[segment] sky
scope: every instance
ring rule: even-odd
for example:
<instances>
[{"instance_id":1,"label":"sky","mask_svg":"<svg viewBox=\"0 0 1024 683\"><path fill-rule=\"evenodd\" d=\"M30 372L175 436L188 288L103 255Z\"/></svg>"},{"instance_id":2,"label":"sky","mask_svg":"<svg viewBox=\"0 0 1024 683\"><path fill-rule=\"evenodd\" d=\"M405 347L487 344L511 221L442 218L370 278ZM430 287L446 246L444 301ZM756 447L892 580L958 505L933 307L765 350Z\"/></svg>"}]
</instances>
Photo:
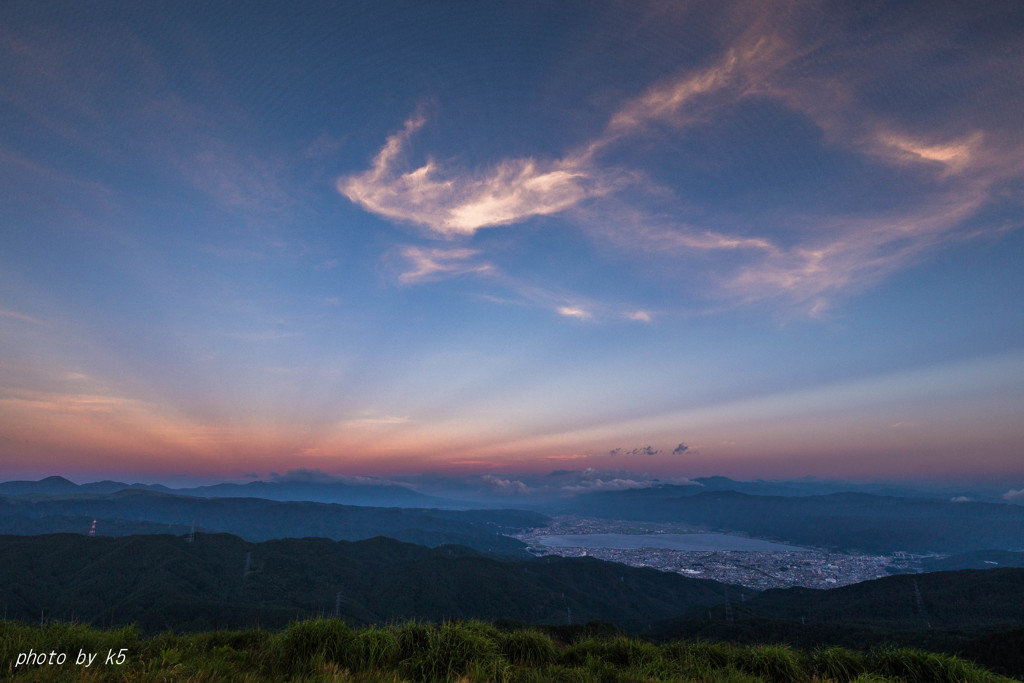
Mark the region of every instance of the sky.
<instances>
[{"instance_id":1,"label":"sky","mask_svg":"<svg viewBox=\"0 0 1024 683\"><path fill-rule=\"evenodd\" d=\"M984 480L1024 489L1024 9L1016 2L653 2L79 3L14 0L0 12L0 476L173 481L259 477L290 471L381 477L433 472L483 476L563 470L685 477Z\"/></svg>"}]
</instances>

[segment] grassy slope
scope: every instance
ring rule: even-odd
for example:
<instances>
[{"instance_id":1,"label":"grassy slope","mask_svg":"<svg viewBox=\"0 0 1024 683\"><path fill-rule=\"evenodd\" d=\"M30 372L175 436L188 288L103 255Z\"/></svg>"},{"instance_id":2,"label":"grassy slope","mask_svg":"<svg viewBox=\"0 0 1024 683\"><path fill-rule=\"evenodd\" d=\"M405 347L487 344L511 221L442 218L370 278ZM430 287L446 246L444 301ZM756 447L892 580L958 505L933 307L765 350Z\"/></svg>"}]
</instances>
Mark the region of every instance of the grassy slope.
<instances>
[{"instance_id":1,"label":"grassy slope","mask_svg":"<svg viewBox=\"0 0 1024 683\"><path fill-rule=\"evenodd\" d=\"M133 627L109 632L56 622L41 628L0 621L0 666L11 681L252 681L582 681L715 681L744 682L877 681L995 683L1008 680L954 657L904 649L880 649L864 655L836 648L805 653L785 646L739 646L723 644L677 642L660 646L624 637L584 638L568 644L555 642L539 630L503 631L482 622L447 623L440 627L413 623L354 631L338 620L316 620L294 623L282 632L252 631L202 633L180 636L169 633L141 641ZM14 667L19 653L28 652L67 652L72 660L80 650L100 653L92 667L44 665ZM108 651L127 648L124 664L102 664Z\"/></svg>"}]
</instances>

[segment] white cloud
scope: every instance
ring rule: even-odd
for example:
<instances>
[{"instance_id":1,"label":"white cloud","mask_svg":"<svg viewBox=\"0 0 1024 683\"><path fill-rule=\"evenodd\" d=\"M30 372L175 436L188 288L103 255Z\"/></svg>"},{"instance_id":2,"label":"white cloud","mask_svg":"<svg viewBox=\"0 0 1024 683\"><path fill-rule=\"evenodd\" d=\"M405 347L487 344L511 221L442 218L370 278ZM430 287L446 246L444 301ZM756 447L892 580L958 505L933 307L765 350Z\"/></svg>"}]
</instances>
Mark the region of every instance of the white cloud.
<instances>
[{"instance_id":1,"label":"white cloud","mask_svg":"<svg viewBox=\"0 0 1024 683\"><path fill-rule=\"evenodd\" d=\"M571 460L586 459L592 456L586 454L572 453L574 454L565 454L544 456L543 459L548 460L556 460L560 461L565 460Z\"/></svg>"},{"instance_id":2,"label":"white cloud","mask_svg":"<svg viewBox=\"0 0 1024 683\"><path fill-rule=\"evenodd\" d=\"M638 311L633 311L626 314L629 319L640 322L652 322L652 316L649 312L642 310L636 310Z\"/></svg>"},{"instance_id":3,"label":"white cloud","mask_svg":"<svg viewBox=\"0 0 1024 683\"><path fill-rule=\"evenodd\" d=\"M559 306L556 310L560 315L574 318L582 320L586 320L592 317L590 313L584 309L577 306Z\"/></svg>"},{"instance_id":4,"label":"white cloud","mask_svg":"<svg viewBox=\"0 0 1024 683\"><path fill-rule=\"evenodd\" d=\"M273 471L270 476L270 481L281 483L289 482L300 483L333 483L340 482L341 479L323 471L318 469L306 468L299 468L287 471L283 476Z\"/></svg>"},{"instance_id":5,"label":"white cloud","mask_svg":"<svg viewBox=\"0 0 1024 683\"><path fill-rule=\"evenodd\" d=\"M983 135L979 130L958 140L939 142L926 142L898 134L881 131L877 136L878 142L893 152L894 159L914 163L937 163L943 165L948 173L954 173L965 170L970 167L978 154Z\"/></svg>"},{"instance_id":6,"label":"white cloud","mask_svg":"<svg viewBox=\"0 0 1024 683\"><path fill-rule=\"evenodd\" d=\"M600 147L624 136L634 134L653 123L669 123L676 126L685 126L707 120L715 110L745 95L759 90L766 79L793 55L777 37L749 34L740 38L734 47L730 48L723 57L707 67L691 71L651 86L640 96L628 102L613 115L602 138L595 142L595 146Z\"/></svg>"},{"instance_id":7,"label":"white cloud","mask_svg":"<svg viewBox=\"0 0 1024 683\"><path fill-rule=\"evenodd\" d=\"M1024 489L1014 490L1011 489L1001 496L1006 500L1014 501L1017 500L1024 500Z\"/></svg>"},{"instance_id":8,"label":"white cloud","mask_svg":"<svg viewBox=\"0 0 1024 683\"><path fill-rule=\"evenodd\" d=\"M506 479L490 474L485 474L480 478L487 490L500 495L528 495L530 491L529 487L523 482L518 480Z\"/></svg>"},{"instance_id":9,"label":"white cloud","mask_svg":"<svg viewBox=\"0 0 1024 683\"><path fill-rule=\"evenodd\" d=\"M479 259L480 251L461 247L428 247L406 246L397 251L405 262L398 279L403 284L420 284L463 275L474 275L484 277L491 284L514 293L513 297L500 297L485 293L480 294L483 298L496 303L531 306L554 311L561 316L581 320L591 320L599 318L624 318L644 322L651 322L652 316L649 312L618 305L597 302L587 299L582 303L567 303L567 301L579 301L581 297L564 292L548 290L508 275L493 264Z\"/></svg>"},{"instance_id":10,"label":"white cloud","mask_svg":"<svg viewBox=\"0 0 1024 683\"><path fill-rule=\"evenodd\" d=\"M654 486L665 485L699 485L684 478L659 479L643 473L638 473L626 470L598 469L589 467L581 471L571 471L548 475L555 480L560 491L565 495L574 495L591 492L649 488Z\"/></svg>"},{"instance_id":11,"label":"white cloud","mask_svg":"<svg viewBox=\"0 0 1024 683\"><path fill-rule=\"evenodd\" d=\"M339 192L368 211L396 220L424 225L442 235L471 235L480 228L511 224L533 216L554 214L573 206L588 197L605 193L609 190L582 159L573 157L546 162L529 158L505 160L478 175L445 171L437 162L430 160L418 168L407 170L401 162L405 147L412 135L424 125L426 119L419 114L406 121L402 131L389 137L368 170L360 174L340 178L337 183Z\"/></svg>"},{"instance_id":12,"label":"white cloud","mask_svg":"<svg viewBox=\"0 0 1024 683\"><path fill-rule=\"evenodd\" d=\"M360 418L343 421L341 424L348 427L366 427L389 426L407 424L412 421L410 418L401 416L389 416Z\"/></svg>"},{"instance_id":13,"label":"white cloud","mask_svg":"<svg viewBox=\"0 0 1024 683\"><path fill-rule=\"evenodd\" d=\"M426 123L421 113L409 119L401 131L389 137L367 171L338 179L338 191L367 210L392 219L425 225L439 236L471 235L481 228L517 223L533 216L566 213L592 235L630 252L667 264L700 254L703 278L696 280L708 298L747 303L774 298L789 301L811 317L825 315L835 299L867 288L894 272L920 261L935 249L986 233L984 228L965 233L963 225L988 202L1001 182L1019 177L1024 167L1022 144L983 126L992 115L963 117L971 126L958 129L941 117L909 116L883 111L863 92L866 68L912 54L935 41L934 27L920 28L919 45L893 45L876 37L851 42L839 21L824 24L824 35L801 34L819 8L811 6L787 11L755 5L731 7L746 16L739 34L725 38L726 49L704 64L655 83L610 111L603 132L557 159L509 158L476 173L444 168L432 159L414 169L402 160L410 137ZM929 189L909 193L898 209L849 208L840 213L780 215L771 220L738 216L727 231L684 220L689 208L680 206L666 214L651 210L648 194L672 194L639 172L607 164L611 151L637 139L681 136L742 102L769 100L808 120L821 131L825 146L863 157L867 162L902 168ZM558 305L559 314L581 318L582 307ZM428 269L412 271L411 280L438 271ZM871 71L867 80L881 82L888 76ZM960 102L966 113L977 114L978 106ZM624 315L648 323L643 311ZM731 257L711 260L719 252L731 252ZM777 236L785 225L786 243ZM939 87L935 76L927 87Z\"/></svg>"},{"instance_id":14,"label":"white cloud","mask_svg":"<svg viewBox=\"0 0 1024 683\"><path fill-rule=\"evenodd\" d=\"M480 274L494 272L494 267L490 264L473 261L479 252L475 250L463 248L426 248L409 246L402 249L401 254L412 267L399 275L399 281L405 284L412 284L435 280L440 278L472 273Z\"/></svg>"},{"instance_id":15,"label":"white cloud","mask_svg":"<svg viewBox=\"0 0 1024 683\"><path fill-rule=\"evenodd\" d=\"M0 317L4 317L14 319L43 327L51 328L54 326L49 323L38 318L22 313L14 311L0 310Z\"/></svg>"},{"instance_id":16,"label":"white cloud","mask_svg":"<svg viewBox=\"0 0 1024 683\"><path fill-rule=\"evenodd\" d=\"M379 477L353 476L336 476L315 468L301 468L291 469L283 475L272 471L269 476L269 481L276 483L340 484L370 486L407 486L402 483ZM257 475L244 475L251 478ZM314 451L318 449L306 449Z\"/></svg>"}]
</instances>

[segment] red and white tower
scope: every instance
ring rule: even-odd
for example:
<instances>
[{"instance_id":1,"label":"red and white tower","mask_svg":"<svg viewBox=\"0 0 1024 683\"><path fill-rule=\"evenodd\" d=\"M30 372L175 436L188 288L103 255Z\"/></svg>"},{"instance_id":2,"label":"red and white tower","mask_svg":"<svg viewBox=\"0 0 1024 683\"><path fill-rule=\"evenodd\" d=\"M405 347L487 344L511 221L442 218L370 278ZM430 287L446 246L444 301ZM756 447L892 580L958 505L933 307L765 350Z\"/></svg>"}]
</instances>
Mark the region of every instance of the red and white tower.
<instances>
[{"instance_id":1,"label":"red and white tower","mask_svg":"<svg viewBox=\"0 0 1024 683\"><path fill-rule=\"evenodd\" d=\"M88 535L90 537L95 537L96 533L96 524L97 520L93 519Z\"/></svg>"}]
</instances>

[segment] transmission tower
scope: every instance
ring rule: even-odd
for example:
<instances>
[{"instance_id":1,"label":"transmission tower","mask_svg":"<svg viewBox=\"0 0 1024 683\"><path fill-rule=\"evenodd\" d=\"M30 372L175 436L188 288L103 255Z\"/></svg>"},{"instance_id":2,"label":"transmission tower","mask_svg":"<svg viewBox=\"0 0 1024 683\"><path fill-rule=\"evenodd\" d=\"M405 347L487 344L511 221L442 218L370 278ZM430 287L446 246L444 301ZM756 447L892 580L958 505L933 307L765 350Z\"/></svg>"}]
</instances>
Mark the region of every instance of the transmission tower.
<instances>
[{"instance_id":1,"label":"transmission tower","mask_svg":"<svg viewBox=\"0 0 1024 683\"><path fill-rule=\"evenodd\" d=\"M918 614L925 622L928 628L932 629L930 622L927 618L923 602L923 600L916 578L912 578L912 583L914 590L916 603Z\"/></svg>"}]
</instances>

